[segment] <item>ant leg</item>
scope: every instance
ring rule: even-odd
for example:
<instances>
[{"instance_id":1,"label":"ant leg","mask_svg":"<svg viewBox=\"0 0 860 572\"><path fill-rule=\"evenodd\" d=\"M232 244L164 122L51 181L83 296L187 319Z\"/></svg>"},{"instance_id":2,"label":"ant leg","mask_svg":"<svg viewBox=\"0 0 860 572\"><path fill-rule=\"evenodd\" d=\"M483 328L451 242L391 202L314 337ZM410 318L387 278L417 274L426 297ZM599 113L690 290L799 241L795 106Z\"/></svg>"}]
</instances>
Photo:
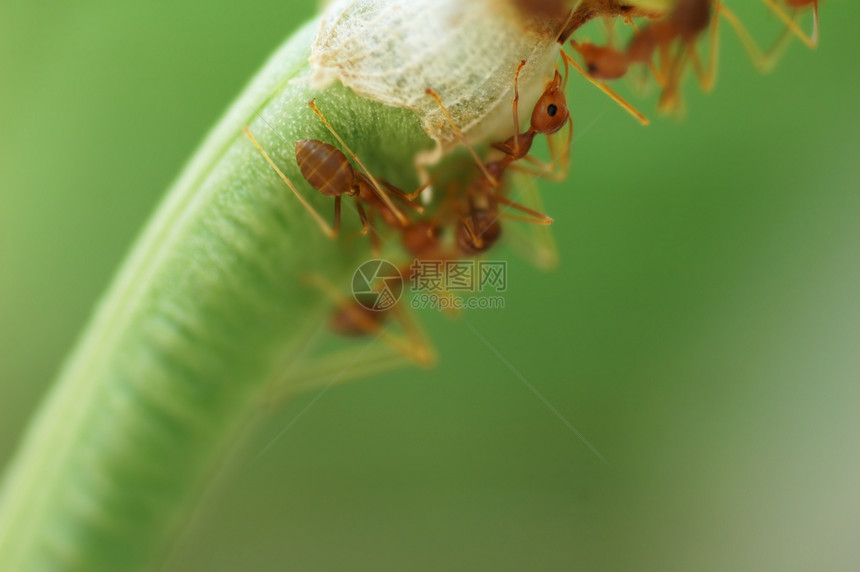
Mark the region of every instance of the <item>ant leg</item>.
<instances>
[{"instance_id":1,"label":"ant leg","mask_svg":"<svg viewBox=\"0 0 860 572\"><path fill-rule=\"evenodd\" d=\"M814 0L813 5L813 29L810 35L801 30L796 21L796 11L793 16L789 16L782 7L773 0L762 0L784 23L792 33L810 48L816 48L819 41L818 1Z\"/></svg>"},{"instance_id":2,"label":"ant leg","mask_svg":"<svg viewBox=\"0 0 860 572\"><path fill-rule=\"evenodd\" d=\"M370 172L358 157L337 133L316 105L315 100L311 100L308 104L314 112L322 121L329 131L347 152L356 162L370 181L374 190L380 198L402 224L407 224L408 221L403 213L394 204L392 200L389 196L382 188Z\"/></svg>"},{"instance_id":3,"label":"ant leg","mask_svg":"<svg viewBox=\"0 0 860 572\"><path fill-rule=\"evenodd\" d=\"M690 46L684 45L680 45L678 51L674 57L666 56L667 74L667 84L659 101L657 108L664 112L678 112L682 106L682 101L680 93L680 85L686 63L686 58L690 52Z\"/></svg>"},{"instance_id":4,"label":"ant leg","mask_svg":"<svg viewBox=\"0 0 860 572\"><path fill-rule=\"evenodd\" d=\"M404 355L411 358L420 365L427 367L432 366L436 361L436 355L426 335L421 327L416 321L411 319L409 313L406 307L398 304L392 310L406 335L406 339L395 340L404 345Z\"/></svg>"},{"instance_id":5,"label":"ant leg","mask_svg":"<svg viewBox=\"0 0 860 572\"><path fill-rule=\"evenodd\" d=\"M557 267L559 259L558 249L550 226L535 224L512 224L505 227L506 238L509 245L527 260L538 268L547 270ZM523 204L540 212L545 212L545 207L536 184L534 178L523 176L518 173L512 173L511 178L512 188L517 189L516 200Z\"/></svg>"},{"instance_id":6,"label":"ant leg","mask_svg":"<svg viewBox=\"0 0 860 572\"><path fill-rule=\"evenodd\" d=\"M334 238L338 235L339 225L339 217L338 204L336 201L336 211L335 228L330 227L316 210L299 192L295 186L280 169L253 136L248 127L244 127L243 131L251 142L294 194L299 201L308 211L320 227L324 234L330 238Z\"/></svg>"},{"instance_id":7,"label":"ant leg","mask_svg":"<svg viewBox=\"0 0 860 572\"><path fill-rule=\"evenodd\" d=\"M531 167L515 164L510 165L509 169L525 175L529 175L543 179L560 182L566 180L567 168L557 168L553 163L546 163L534 158L526 159L535 166Z\"/></svg>"},{"instance_id":8,"label":"ant leg","mask_svg":"<svg viewBox=\"0 0 860 572\"><path fill-rule=\"evenodd\" d=\"M360 237L361 236L367 235L370 230L370 225L365 211L358 196L354 196L354 201L357 213L358 213L362 227L357 233Z\"/></svg>"},{"instance_id":9,"label":"ant leg","mask_svg":"<svg viewBox=\"0 0 860 572\"><path fill-rule=\"evenodd\" d=\"M818 0L814 0L813 5L813 32L811 37L811 41L817 46L819 41L819 19L818 4Z\"/></svg>"},{"instance_id":10,"label":"ant leg","mask_svg":"<svg viewBox=\"0 0 860 572\"><path fill-rule=\"evenodd\" d=\"M521 60L516 71L514 81L514 97L512 101L512 106L514 130L514 150L515 154L519 154L520 149L519 145L520 125L518 112L519 100L519 88L518 86L519 78L522 68L526 65L526 60Z\"/></svg>"},{"instance_id":11,"label":"ant leg","mask_svg":"<svg viewBox=\"0 0 860 572\"><path fill-rule=\"evenodd\" d=\"M278 379L263 398L266 408L273 409L285 402L288 398L304 392L318 390L335 385L340 385L413 365L414 361L393 350L390 346L383 344L360 348L352 347L307 358L291 363L288 372Z\"/></svg>"},{"instance_id":12,"label":"ant leg","mask_svg":"<svg viewBox=\"0 0 860 572\"><path fill-rule=\"evenodd\" d=\"M481 158L469 143L465 135L456 124L450 114L445 107L440 96L433 90L428 88L426 91L427 95L431 96L437 103L446 119L461 142L467 149L474 159L476 163L489 182L496 188L499 186L499 182L490 174Z\"/></svg>"},{"instance_id":13,"label":"ant leg","mask_svg":"<svg viewBox=\"0 0 860 572\"><path fill-rule=\"evenodd\" d=\"M312 349L328 329L323 322L326 312L319 312L319 324L307 337L299 348L283 356L281 372L268 385L259 399L261 407L267 410L273 410L282 406L287 399L303 392L328 389L334 385L340 385L412 365L412 361L399 354L384 344L371 344L357 347L353 346L337 350L311 353Z\"/></svg>"},{"instance_id":14,"label":"ant leg","mask_svg":"<svg viewBox=\"0 0 860 572\"><path fill-rule=\"evenodd\" d=\"M381 252L381 248L379 242L379 236L378 232L373 224L372 218L372 210L369 215L365 210L358 196L354 197L356 209L362 223L362 228L358 233L359 236L370 234L371 252L375 258L379 258Z\"/></svg>"},{"instance_id":15,"label":"ant leg","mask_svg":"<svg viewBox=\"0 0 860 572\"><path fill-rule=\"evenodd\" d=\"M356 206L362 221L363 229L359 234L370 234L371 252L374 258L380 258L382 249L380 241L382 237L375 224L374 210L366 211L362 206L360 200L356 197Z\"/></svg>"},{"instance_id":16,"label":"ant leg","mask_svg":"<svg viewBox=\"0 0 860 572\"><path fill-rule=\"evenodd\" d=\"M564 145L560 154L556 154L555 147L555 141L554 137L548 137L548 144L552 159L552 164L554 165L557 157L560 157L560 170L555 171L560 180L565 180L569 174L570 166L570 157L573 141L574 129L573 116L568 116L568 133Z\"/></svg>"},{"instance_id":17,"label":"ant leg","mask_svg":"<svg viewBox=\"0 0 860 572\"><path fill-rule=\"evenodd\" d=\"M533 218L520 217L521 219L538 224L545 225L549 225L554 222L552 218L544 214L499 195L493 195L493 197L496 201L526 214Z\"/></svg>"},{"instance_id":18,"label":"ant leg","mask_svg":"<svg viewBox=\"0 0 860 572\"><path fill-rule=\"evenodd\" d=\"M460 221L470 238L473 244L480 249L484 244L482 235L484 234L477 231L477 216L474 209L474 202L469 198L469 216L460 217Z\"/></svg>"},{"instance_id":19,"label":"ant leg","mask_svg":"<svg viewBox=\"0 0 860 572\"><path fill-rule=\"evenodd\" d=\"M439 95L429 88L426 93L434 98L440 107L447 120L461 141L467 148L472 155L484 175L494 188L499 188L499 183L494 176L490 174L483 162L474 150L469 144L465 136L456 124L450 114L445 107ZM514 96L512 100L512 110L514 129L514 154L518 154L520 149L519 141L520 133L520 124L518 111L519 101L519 92L518 83L521 72L528 61L522 59L516 70L514 81Z\"/></svg>"},{"instance_id":20,"label":"ant leg","mask_svg":"<svg viewBox=\"0 0 860 572\"><path fill-rule=\"evenodd\" d=\"M715 84L719 60L719 14L717 13L720 0L715 1L715 13L712 15L709 34L709 55L707 68L704 67L695 46L692 42L689 47L689 52L698 81L703 91L708 92L712 91Z\"/></svg>"},{"instance_id":21,"label":"ant leg","mask_svg":"<svg viewBox=\"0 0 860 572\"><path fill-rule=\"evenodd\" d=\"M596 87L602 91L635 118L643 125L650 125L650 120L614 91L604 82L595 79L589 74L577 63L573 57L569 55L562 49L561 55L566 65L570 65L586 79Z\"/></svg>"},{"instance_id":22,"label":"ant leg","mask_svg":"<svg viewBox=\"0 0 860 572\"><path fill-rule=\"evenodd\" d=\"M726 19L735 32L754 67L764 74L771 71L779 61L793 36L790 28L786 27L770 49L763 53L747 29L736 15L720 1L714 6L719 14Z\"/></svg>"},{"instance_id":23,"label":"ant leg","mask_svg":"<svg viewBox=\"0 0 860 572\"><path fill-rule=\"evenodd\" d=\"M534 168L518 164L510 164L509 170L518 172L518 173L552 181L565 181L565 174L556 168L551 164L547 164L535 159L529 162L536 163Z\"/></svg>"},{"instance_id":24,"label":"ant leg","mask_svg":"<svg viewBox=\"0 0 860 572\"><path fill-rule=\"evenodd\" d=\"M655 64L653 59L649 59L647 66L649 70L654 77L661 89L665 87L665 78ZM635 35L639 35L640 31L639 27L633 19L629 17L625 19L625 23L630 25L633 29Z\"/></svg>"},{"instance_id":25,"label":"ant leg","mask_svg":"<svg viewBox=\"0 0 860 572\"><path fill-rule=\"evenodd\" d=\"M412 201L416 198L427 188L432 184L433 180L432 177L429 181L412 193L407 193L389 183L383 181L383 184L393 197L398 200L411 209L420 214L424 214L425 210L423 206L412 203Z\"/></svg>"},{"instance_id":26,"label":"ant leg","mask_svg":"<svg viewBox=\"0 0 860 572\"><path fill-rule=\"evenodd\" d=\"M665 77L653 61L654 60L649 60L648 64L648 68L654 77L660 89L665 88L666 79Z\"/></svg>"},{"instance_id":27,"label":"ant leg","mask_svg":"<svg viewBox=\"0 0 860 572\"><path fill-rule=\"evenodd\" d=\"M540 224L544 226L548 226L548 224L543 224L542 221L537 220L533 217L503 213L504 214L500 214L498 218L501 219L512 221L524 222L532 224Z\"/></svg>"},{"instance_id":28,"label":"ant leg","mask_svg":"<svg viewBox=\"0 0 860 572\"><path fill-rule=\"evenodd\" d=\"M342 196L339 195L335 197L335 204L334 227L334 232L338 234L340 229L341 215L341 210Z\"/></svg>"}]
</instances>

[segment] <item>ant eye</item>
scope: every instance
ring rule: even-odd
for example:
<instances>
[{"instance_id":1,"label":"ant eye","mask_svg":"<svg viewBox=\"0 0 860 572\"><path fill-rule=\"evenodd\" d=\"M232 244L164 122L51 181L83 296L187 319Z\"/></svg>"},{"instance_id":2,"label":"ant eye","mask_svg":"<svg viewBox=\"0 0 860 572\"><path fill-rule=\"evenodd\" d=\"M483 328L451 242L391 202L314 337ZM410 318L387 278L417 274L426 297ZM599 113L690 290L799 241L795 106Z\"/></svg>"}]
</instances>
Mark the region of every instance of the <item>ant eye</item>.
<instances>
[{"instance_id":1,"label":"ant eye","mask_svg":"<svg viewBox=\"0 0 860 572\"><path fill-rule=\"evenodd\" d=\"M558 107L554 104L550 104L547 109L547 113L550 117L554 117L557 113L558 111Z\"/></svg>"}]
</instances>

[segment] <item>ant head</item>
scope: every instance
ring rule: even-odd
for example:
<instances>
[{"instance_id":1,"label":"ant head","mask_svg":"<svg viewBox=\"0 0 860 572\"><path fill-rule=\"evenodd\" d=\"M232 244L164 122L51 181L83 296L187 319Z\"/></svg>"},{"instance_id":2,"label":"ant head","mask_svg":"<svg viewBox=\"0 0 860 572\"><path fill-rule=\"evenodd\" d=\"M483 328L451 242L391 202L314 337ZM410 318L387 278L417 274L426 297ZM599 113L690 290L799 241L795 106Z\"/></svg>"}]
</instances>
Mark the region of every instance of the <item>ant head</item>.
<instances>
[{"instance_id":1,"label":"ant head","mask_svg":"<svg viewBox=\"0 0 860 572\"><path fill-rule=\"evenodd\" d=\"M561 74L557 70L554 78L540 98L534 109L531 119L531 128L536 132L544 134L554 134L562 128L568 120L570 114L562 87L563 83Z\"/></svg>"}]
</instances>

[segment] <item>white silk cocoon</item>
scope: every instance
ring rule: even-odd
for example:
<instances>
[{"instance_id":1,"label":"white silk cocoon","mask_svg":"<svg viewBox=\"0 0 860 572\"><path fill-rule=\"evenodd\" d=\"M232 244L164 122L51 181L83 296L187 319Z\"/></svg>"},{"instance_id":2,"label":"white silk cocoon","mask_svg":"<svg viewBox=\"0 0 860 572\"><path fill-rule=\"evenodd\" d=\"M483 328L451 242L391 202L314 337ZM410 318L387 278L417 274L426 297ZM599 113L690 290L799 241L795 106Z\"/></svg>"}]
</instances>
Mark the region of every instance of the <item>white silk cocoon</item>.
<instances>
[{"instance_id":1,"label":"white silk cocoon","mask_svg":"<svg viewBox=\"0 0 860 572\"><path fill-rule=\"evenodd\" d=\"M535 103L556 69L559 54L558 35L565 21L547 22L528 17L509 0L336 0L328 6L323 16L310 60L313 71L312 82L319 88L337 80L362 96L390 105L409 109L418 115L427 134L439 143L440 151L456 143L455 135L435 100L425 93L428 87L438 93L459 127L473 143L501 139L513 134L511 104L515 72L520 60L528 61L520 77L520 118L527 120Z\"/></svg>"}]
</instances>

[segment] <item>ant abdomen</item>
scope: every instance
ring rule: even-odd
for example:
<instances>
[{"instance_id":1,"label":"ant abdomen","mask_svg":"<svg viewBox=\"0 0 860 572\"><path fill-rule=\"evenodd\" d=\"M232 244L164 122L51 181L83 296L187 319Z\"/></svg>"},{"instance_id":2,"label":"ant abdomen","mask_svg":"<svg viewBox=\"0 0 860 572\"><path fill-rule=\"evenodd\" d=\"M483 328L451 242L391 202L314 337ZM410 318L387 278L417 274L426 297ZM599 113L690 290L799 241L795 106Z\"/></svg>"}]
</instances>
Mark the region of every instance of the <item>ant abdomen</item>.
<instances>
[{"instance_id":1,"label":"ant abdomen","mask_svg":"<svg viewBox=\"0 0 860 572\"><path fill-rule=\"evenodd\" d=\"M350 192L354 186L355 173L353 168L343 153L332 145L320 141L307 139L297 141L295 145L297 162L304 178L315 189L327 196L336 197Z\"/></svg>"}]
</instances>

